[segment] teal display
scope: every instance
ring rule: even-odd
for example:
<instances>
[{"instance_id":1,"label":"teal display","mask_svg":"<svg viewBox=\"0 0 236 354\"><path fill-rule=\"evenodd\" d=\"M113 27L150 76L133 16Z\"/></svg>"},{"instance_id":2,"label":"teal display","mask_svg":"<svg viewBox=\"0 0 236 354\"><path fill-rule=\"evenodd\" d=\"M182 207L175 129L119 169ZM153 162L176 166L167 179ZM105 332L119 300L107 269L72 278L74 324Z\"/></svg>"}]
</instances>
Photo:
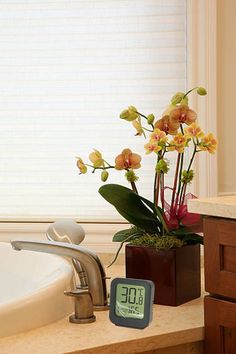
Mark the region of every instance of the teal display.
<instances>
[{"instance_id":1,"label":"teal display","mask_svg":"<svg viewBox=\"0 0 236 354\"><path fill-rule=\"evenodd\" d=\"M128 278L117 278L112 280L111 286L110 299L110 319L115 325L137 328L145 328L149 324L152 319L152 310L153 306L154 294L155 287L153 282L148 280Z\"/></svg>"}]
</instances>

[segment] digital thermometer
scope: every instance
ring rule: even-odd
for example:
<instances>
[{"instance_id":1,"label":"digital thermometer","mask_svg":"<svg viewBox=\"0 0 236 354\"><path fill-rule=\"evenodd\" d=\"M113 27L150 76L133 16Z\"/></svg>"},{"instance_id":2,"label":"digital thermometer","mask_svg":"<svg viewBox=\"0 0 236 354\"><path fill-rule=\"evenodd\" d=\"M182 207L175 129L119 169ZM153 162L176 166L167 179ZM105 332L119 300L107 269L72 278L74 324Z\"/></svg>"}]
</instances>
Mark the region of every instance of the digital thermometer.
<instances>
[{"instance_id":1,"label":"digital thermometer","mask_svg":"<svg viewBox=\"0 0 236 354\"><path fill-rule=\"evenodd\" d=\"M152 319L152 312L154 297L155 286L153 282L148 280L137 279L127 278L116 278L111 281L110 302L110 314L109 314L111 322L119 326L132 327L141 329L147 327Z\"/></svg>"}]
</instances>

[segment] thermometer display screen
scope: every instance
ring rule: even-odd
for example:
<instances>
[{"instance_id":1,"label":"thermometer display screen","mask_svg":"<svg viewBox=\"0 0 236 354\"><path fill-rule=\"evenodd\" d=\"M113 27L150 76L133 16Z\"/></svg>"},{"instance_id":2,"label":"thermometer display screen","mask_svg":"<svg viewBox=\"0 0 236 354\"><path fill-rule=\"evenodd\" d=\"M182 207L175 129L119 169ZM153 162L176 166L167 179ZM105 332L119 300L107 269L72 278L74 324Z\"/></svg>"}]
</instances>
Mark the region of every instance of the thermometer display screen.
<instances>
[{"instance_id":1,"label":"thermometer display screen","mask_svg":"<svg viewBox=\"0 0 236 354\"><path fill-rule=\"evenodd\" d=\"M125 284L118 284L116 288L116 307L115 312L117 316L121 317L139 319L143 319L144 315L145 293L145 288L142 286L133 285Z\"/></svg>"}]
</instances>

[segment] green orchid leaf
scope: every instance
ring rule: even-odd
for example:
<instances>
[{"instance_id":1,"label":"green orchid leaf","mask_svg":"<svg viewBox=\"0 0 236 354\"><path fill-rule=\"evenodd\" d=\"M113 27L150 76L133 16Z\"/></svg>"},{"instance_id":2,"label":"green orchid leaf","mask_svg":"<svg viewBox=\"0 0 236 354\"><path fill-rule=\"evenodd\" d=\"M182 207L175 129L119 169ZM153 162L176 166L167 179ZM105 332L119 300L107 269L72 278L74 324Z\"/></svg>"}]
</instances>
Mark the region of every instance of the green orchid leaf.
<instances>
[{"instance_id":1,"label":"green orchid leaf","mask_svg":"<svg viewBox=\"0 0 236 354\"><path fill-rule=\"evenodd\" d=\"M187 235L195 233L193 232L194 231L190 229L185 226L182 226L180 225L179 229L175 230L172 230L171 233L172 234L176 236Z\"/></svg>"},{"instance_id":2,"label":"green orchid leaf","mask_svg":"<svg viewBox=\"0 0 236 354\"><path fill-rule=\"evenodd\" d=\"M136 233L136 235L132 234L133 235L128 236L121 242L119 247L114 258L110 264L109 263L108 268L112 265L114 264L117 259L122 248L125 242L128 242L135 239L135 238L140 237L140 234Z\"/></svg>"},{"instance_id":3,"label":"green orchid leaf","mask_svg":"<svg viewBox=\"0 0 236 354\"><path fill-rule=\"evenodd\" d=\"M189 245L192 244L204 244L203 239L203 237L197 234L193 233L189 234L176 235L177 237Z\"/></svg>"},{"instance_id":4,"label":"green orchid leaf","mask_svg":"<svg viewBox=\"0 0 236 354\"><path fill-rule=\"evenodd\" d=\"M157 217L160 221L160 222L163 226L166 232L167 231L168 233L168 228L165 221L163 217L163 211L160 207L156 206L155 205L155 204L145 198L141 196L137 196L148 206L150 207L153 212Z\"/></svg>"},{"instance_id":5,"label":"green orchid leaf","mask_svg":"<svg viewBox=\"0 0 236 354\"><path fill-rule=\"evenodd\" d=\"M117 210L127 221L141 229L153 233L158 232L158 229L160 229L161 224L154 213L148 208L144 204L139 196L130 189L120 185L114 184L108 184L100 187L99 192L103 198L113 205Z\"/></svg>"},{"instance_id":6,"label":"green orchid leaf","mask_svg":"<svg viewBox=\"0 0 236 354\"><path fill-rule=\"evenodd\" d=\"M119 231L120 232L115 233L112 240L114 242L122 242L126 240L126 239L130 237L130 242L132 239L132 235L134 239L138 234L139 236L143 235L143 231L140 229L136 227L131 227L131 228Z\"/></svg>"}]
</instances>

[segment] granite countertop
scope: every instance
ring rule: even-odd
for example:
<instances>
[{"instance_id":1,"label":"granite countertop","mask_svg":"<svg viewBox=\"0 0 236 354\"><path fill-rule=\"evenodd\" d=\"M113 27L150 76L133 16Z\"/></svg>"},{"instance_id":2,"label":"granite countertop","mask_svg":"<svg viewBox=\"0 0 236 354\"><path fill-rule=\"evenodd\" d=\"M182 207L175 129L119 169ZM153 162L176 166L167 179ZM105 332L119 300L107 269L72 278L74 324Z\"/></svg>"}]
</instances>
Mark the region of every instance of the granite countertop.
<instances>
[{"instance_id":1,"label":"granite countertop","mask_svg":"<svg viewBox=\"0 0 236 354\"><path fill-rule=\"evenodd\" d=\"M173 307L154 305L153 316L153 320L149 326L142 330L114 326L110 321L108 311L95 313L97 319L94 323L82 325L78 325L69 323L68 318L63 319L49 325L20 334L0 339L0 354L47 354L72 353L85 354L136 353L141 352L140 348L145 351L175 346L185 343L190 343L202 341L204 337L203 310L203 297L177 307ZM107 270L107 276L115 277L124 275L124 266L120 265L115 265Z\"/></svg>"},{"instance_id":2,"label":"granite countertop","mask_svg":"<svg viewBox=\"0 0 236 354\"><path fill-rule=\"evenodd\" d=\"M226 196L218 197L206 198L194 199L188 200L188 211L191 212L200 214L226 218L229 218L236 219L236 195L231 195L233 196Z\"/></svg>"}]
</instances>

